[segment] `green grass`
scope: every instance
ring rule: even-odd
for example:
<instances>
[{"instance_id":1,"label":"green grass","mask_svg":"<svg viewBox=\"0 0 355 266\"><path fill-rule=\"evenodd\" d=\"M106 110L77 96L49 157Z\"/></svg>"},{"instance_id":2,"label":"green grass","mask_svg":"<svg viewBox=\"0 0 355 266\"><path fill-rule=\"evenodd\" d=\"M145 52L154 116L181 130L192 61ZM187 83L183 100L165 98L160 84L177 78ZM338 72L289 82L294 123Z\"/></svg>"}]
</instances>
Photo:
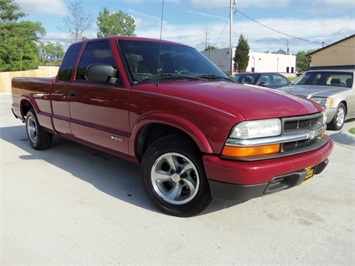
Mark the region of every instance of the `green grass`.
<instances>
[{"instance_id":1,"label":"green grass","mask_svg":"<svg viewBox=\"0 0 355 266\"><path fill-rule=\"evenodd\" d=\"M355 128L352 128L348 131L352 134L355 134Z\"/></svg>"}]
</instances>

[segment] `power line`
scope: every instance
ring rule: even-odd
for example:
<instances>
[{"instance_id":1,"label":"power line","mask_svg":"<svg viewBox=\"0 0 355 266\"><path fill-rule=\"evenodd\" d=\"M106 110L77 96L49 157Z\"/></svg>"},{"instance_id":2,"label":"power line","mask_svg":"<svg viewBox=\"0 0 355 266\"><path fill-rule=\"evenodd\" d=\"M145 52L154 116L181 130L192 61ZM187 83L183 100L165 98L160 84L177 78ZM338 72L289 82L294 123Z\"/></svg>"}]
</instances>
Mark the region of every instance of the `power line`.
<instances>
[{"instance_id":1,"label":"power line","mask_svg":"<svg viewBox=\"0 0 355 266\"><path fill-rule=\"evenodd\" d=\"M216 45L219 41L222 35L223 34L227 24L230 19L230 14L229 14L227 19L226 20L225 24L217 40L214 45L215 47Z\"/></svg>"},{"instance_id":2,"label":"power line","mask_svg":"<svg viewBox=\"0 0 355 266\"><path fill-rule=\"evenodd\" d=\"M270 27L261 23L245 14L240 11L236 9L235 12L237 12L245 17L262 26L268 29L283 35L299 40L311 43L319 44L324 45L324 42L311 41L306 39L294 36L277 30Z\"/></svg>"},{"instance_id":3,"label":"power line","mask_svg":"<svg viewBox=\"0 0 355 266\"><path fill-rule=\"evenodd\" d=\"M282 25L293 24L299 22L297 21L302 21L318 19L323 19L331 17L340 17L343 19L346 14L355 14L354 11L354 9L350 10L345 10L339 11L335 13L330 13L323 15L314 16L310 17L302 17L298 19L293 19L288 22L282 22ZM271 25L270 23L268 27L280 25L279 24L279 23L278 23Z\"/></svg>"}]
</instances>

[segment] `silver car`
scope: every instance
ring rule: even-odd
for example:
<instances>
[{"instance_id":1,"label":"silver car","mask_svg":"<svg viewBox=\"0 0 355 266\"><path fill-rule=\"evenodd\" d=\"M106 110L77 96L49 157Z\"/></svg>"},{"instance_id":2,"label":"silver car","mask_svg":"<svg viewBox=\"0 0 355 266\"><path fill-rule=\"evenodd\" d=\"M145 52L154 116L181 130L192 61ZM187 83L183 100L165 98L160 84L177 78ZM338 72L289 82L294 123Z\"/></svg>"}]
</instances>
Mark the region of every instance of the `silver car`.
<instances>
[{"instance_id":1,"label":"silver car","mask_svg":"<svg viewBox=\"0 0 355 266\"><path fill-rule=\"evenodd\" d=\"M339 130L343 127L345 120L355 118L355 87L354 82L355 70L353 69L336 70L328 69L323 69L321 70L309 70L303 74L290 85L286 87L279 88L279 90L301 96L312 100L318 103L325 109L327 116L327 129Z\"/></svg>"}]
</instances>

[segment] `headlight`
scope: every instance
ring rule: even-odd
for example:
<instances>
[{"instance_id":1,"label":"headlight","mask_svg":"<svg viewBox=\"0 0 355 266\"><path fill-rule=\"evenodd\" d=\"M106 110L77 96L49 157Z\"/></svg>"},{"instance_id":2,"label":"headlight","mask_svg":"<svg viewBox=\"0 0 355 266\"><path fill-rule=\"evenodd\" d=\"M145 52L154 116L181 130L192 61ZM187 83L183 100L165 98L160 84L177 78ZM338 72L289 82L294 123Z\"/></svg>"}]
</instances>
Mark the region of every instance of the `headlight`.
<instances>
[{"instance_id":1,"label":"headlight","mask_svg":"<svg viewBox=\"0 0 355 266\"><path fill-rule=\"evenodd\" d=\"M266 137L277 136L281 134L281 120L279 119L266 119L264 120L245 121L239 124L234 127L230 135L230 138L245 139L261 138Z\"/></svg>"},{"instance_id":2,"label":"headlight","mask_svg":"<svg viewBox=\"0 0 355 266\"><path fill-rule=\"evenodd\" d=\"M328 107L332 105L334 101L334 99L329 97L313 97L310 99L314 101L323 107Z\"/></svg>"},{"instance_id":3,"label":"headlight","mask_svg":"<svg viewBox=\"0 0 355 266\"><path fill-rule=\"evenodd\" d=\"M264 120L245 121L235 126L230 134L229 139L249 139L270 137L275 136L279 136L281 133L281 119L266 119ZM275 144L271 144L251 146L242 146L226 145L224 146L221 155L232 158L244 158L260 156L264 156L281 152L280 151L280 144L279 143Z\"/></svg>"}]
</instances>

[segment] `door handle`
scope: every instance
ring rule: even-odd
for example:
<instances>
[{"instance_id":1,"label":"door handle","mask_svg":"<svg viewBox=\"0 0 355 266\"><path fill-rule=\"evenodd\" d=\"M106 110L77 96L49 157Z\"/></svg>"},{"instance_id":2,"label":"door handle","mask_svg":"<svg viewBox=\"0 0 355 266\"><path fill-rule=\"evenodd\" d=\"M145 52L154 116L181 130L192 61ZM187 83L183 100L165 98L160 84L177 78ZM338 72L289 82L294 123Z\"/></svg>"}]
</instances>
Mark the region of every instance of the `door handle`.
<instances>
[{"instance_id":1,"label":"door handle","mask_svg":"<svg viewBox=\"0 0 355 266\"><path fill-rule=\"evenodd\" d=\"M76 91L77 90L74 89L70 90L69 96L71 97L75 97L76 95Z\"/></svg>"}]
</instances>

